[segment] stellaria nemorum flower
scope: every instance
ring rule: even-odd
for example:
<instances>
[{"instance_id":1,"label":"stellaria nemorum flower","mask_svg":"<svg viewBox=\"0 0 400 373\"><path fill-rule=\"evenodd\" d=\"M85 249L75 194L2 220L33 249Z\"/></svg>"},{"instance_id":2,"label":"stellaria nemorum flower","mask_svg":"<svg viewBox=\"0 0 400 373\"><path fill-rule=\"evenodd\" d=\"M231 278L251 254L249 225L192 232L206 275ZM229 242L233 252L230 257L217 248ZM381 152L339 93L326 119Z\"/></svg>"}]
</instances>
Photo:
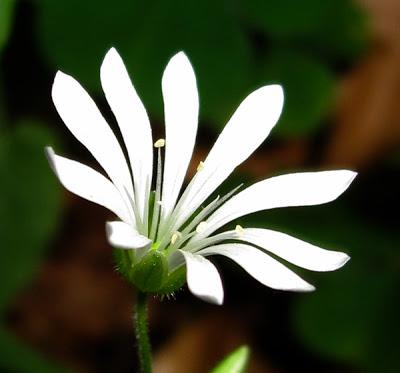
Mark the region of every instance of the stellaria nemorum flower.
<instances>
[{"instance_id":1,"label":"stellaria nemorum flower","mask_svg":"<svg viewBox=\"0 0 400 373\"><path fill-rule=\"evenodd\" d=\"M186 188L181 191L194 146L197 129L199 104L195 74L186 55L180 51L169 62L162 77L162 89L165 111L165 139L153 140L148 115L132 84L123 61L113 47L104 58L100 74L103 91L116 118L127 152L127 157L113 132L90 97L77 81L62 72L57 73L53 84L52 95L56 109L69 130L89 151L100 164L108 177L81 163L59 156L49 147L47 152L52 168L65 188L82 197L110 209L120 220L105 223L108 240L118 250L120 270L144 292L167 293L182 285L185 273L190 292L203 299L220 305L223 301L223 288L217 268L206 258L211 255L224 255L235 262L261 283L275 289L298 291L310 291L315 288L267 253L272 254L298 266L315 271L333 271L344 265L350 259L345 253L323 249L283 233L267 229L242 227L215 234L223 226L239 217L262 210L293 206L319 205L334 200L348 188L357 173L347 170L294 173L265 179L238 192L238 187L227 195L205 202L238 165L248 158L265 139L278 120L283 106L283 89L278 85L267 85L256 90L245 98L226 125L205 160L198 165L197 172ZM156 175L153 179L153 165L154 147L157 155Z\"/></svg>"}]
</instances>

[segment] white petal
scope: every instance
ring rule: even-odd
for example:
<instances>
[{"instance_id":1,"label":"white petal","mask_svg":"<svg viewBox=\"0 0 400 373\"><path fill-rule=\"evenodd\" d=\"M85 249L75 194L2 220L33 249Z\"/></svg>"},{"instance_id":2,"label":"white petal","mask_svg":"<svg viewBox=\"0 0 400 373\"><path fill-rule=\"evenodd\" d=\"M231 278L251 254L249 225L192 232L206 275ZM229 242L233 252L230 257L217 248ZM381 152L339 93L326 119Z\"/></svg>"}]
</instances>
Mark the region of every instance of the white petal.
<instances>
[{"instance_id":1,"label":"white petal","mask_svg":"<svg viewBox=\"0 0 400 373\"><path fill-rule=\"evenodd\" d=\"M166 134L165 163L162 196L163 205L162 216L162 220L165 220L171 212L176 202L179 193L192 155L197 130L199 105L197 88L195 75L192 67L188 59L184 53L180 52L173 57L169 62L163 75L162 84L164 103Z\"/></svg>"},{"instance_id":2,"label":"white petal","mask_svg":"<svg viewBox=\"0 0 400 373\"><path fill-rule=\"evenodd\" d=\"M56 155L51 147L46 147L46 154L52 168L63 185L66 189L75 194L92 202L96 203L105 207L116 214L120 218L125 221L133 223L122 196L112 182L96 171L81 163Z\"/></svg>"},{"instance_id":3,"label":"white petal","mask_svg":"<svg viewBox=\"0 0 400 373\"><path fill-rule=\"evenodd\" d=\"M187 281L189 289L196 296L208 302L220 305L223 303L223 289L221 279L215 266L208 260L199 255L194 254L180 250L185 259L187 268Z\"/></svg>"},{"instance_id":4,"label":"white petal","mask_svg":"<svg viewBox=\"0 0 400 373\"><path fill-rule=\"evenodd\" d=\"M260 144L264 141L279 118L283 104L283 93L282 88L278 85L265 86L251 93L240 105L227 124L204 162L202 169L198 172L189 185L183 197L181 205L179 209L179 222L183 222L231 173L237 166L249 157Z\"/></svg>"},{"instance_id":5,"label":"white petal","mask_svg":"<svg viewBox=\"0 0 400 373\"><path fill-rule=\"evenodd\" d=\"M147 247L151 247L150 246L152 242L148 238L144 236L139 234L132 226L121 221L115 221L111 222L106 222L106 232L109 243L114 247L122 249L139 249Z\"/></svg>"},{"instance_id":6,"label":"white petal","mask_svg":"<svg viewBox=\"0 0 400 373\"><path fill-rule=\"evenodd\" d=\"M225 239L233 239L247 242L260 247L282 258L287 261L300 267L315 271L333 271L343 266L350 258L348 255L342 252L326 250L286 234L272 230L257 228L246 228L239 234L235 231L225 232L215 237L220 236Z\"/></svg>"},{"instance_id":7,"label":"white petal","mask_svg":"<svg viewBox=\"0 0 400 373\"><path fill-rule=\"evenodd\" d=\"M329 171L288 174L270 178L254 184L233 197L211 215L207 221L207 229L200 235L193 240L197 240L210 234L227 223L239 217L262 210L285 207L315 205L326 203L334 200L346 190L356 176L356 173L348 170L340 170L336 171Z\"/></svg>"},{"instance_id":8,"label":"white petal","mask_svg":"<svg viewBox=\"0 0 400 373\"><path fill-rule=\"evenodd\" d=\"M79 83L70 76L58 71L53 84L52 93L53 101L58 112L67 127L78 140L90 151L106 172L122 194L129 191L133 200L133 188L129 169L121 148L114 134L101 114L96 105Z\"/></svg>"},{"instance_id":9,"label":"white petal","mask_svg":"<svg viewBox=\"0 0 400 373\"><path fill-rule=\"evenodd\" d=\"M296 291L311 291L315 289L313 286L306 282L297 275L282 264L258 249L244 244L223 244L209 247L196 253L199 255L214 255L214 254L226 256L234 261L253 277L263 284L274 289Z\"/></svg>"},{"instance_id":10,"label":"white petal","mask_svg":"<svg viewBox=\"0 0 400 373\"><path fill-rule=\"evenodd\" d=\"M151 129L149 119L146 111L130 80L128 73L122 60L117 51L112 47L106 55L102 64L100 76L103 89L108 102L115 115L127 149L132 169L138 207L142 220L144 216L145 202L150 191L153 166L153 143Z\"/></svg>"}]
</instances>

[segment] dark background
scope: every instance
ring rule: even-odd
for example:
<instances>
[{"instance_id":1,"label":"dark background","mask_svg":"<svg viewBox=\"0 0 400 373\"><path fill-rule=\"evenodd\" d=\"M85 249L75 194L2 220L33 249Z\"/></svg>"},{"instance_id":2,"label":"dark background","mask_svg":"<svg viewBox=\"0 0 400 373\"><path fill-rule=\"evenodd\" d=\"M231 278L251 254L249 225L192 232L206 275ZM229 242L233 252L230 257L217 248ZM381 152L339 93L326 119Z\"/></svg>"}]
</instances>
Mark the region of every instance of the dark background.
<instances>
[{"instance_id":1,"label":"dark background","mask_svg":"<svg viewBox=\"0 0 400 373\"><path fill-rule=\"evenodd\" d=\"M170 56L183 49L194 66L199 87L201 120L193 166L201 160L240 101L254 89L265 84L281 83L287 93L283 115L266 143L223 185L228 190L239 182L257 180L273 174L299 170L351 168L360 174L342 198L328 205L267 211L242 220L243 225L269 227L293 234L324 247L346 251L353 259L342 269L333 273L298 272L318 287L313 294L292 294L266 289L230 262L216 258L223 277L226 299L223 307L208 305L191 296L186 289L176 294L176 299L151 301L151 328L156 372L206 372L229 351L246 342L252 350L249 372L400 372L399 319L400 257L399 253L400 83L400 3L395 0L291 0L160 1L49 0L0 0L0 372L130 372L137 368L132 316L134 290L115 273L112 250L105 241L104 222L110 217L106 211L61 189L45 160L43 146L51 144L61 153L99 168L63 125L50 99L51 82L58 68L74 76L87 88L108 118L112 118L99 86L99 66L107 50L115 45L124 59L136 87L152 119L154 136L163 134L160 76Z\"/></svg>"}]
</instances>

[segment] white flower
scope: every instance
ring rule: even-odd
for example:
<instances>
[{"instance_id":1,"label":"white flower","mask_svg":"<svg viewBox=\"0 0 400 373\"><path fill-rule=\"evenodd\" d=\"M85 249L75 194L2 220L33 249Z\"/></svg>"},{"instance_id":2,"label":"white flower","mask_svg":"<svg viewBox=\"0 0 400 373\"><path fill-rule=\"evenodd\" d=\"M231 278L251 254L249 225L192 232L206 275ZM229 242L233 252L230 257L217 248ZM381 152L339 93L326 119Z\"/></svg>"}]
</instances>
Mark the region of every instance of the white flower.
<instances>
[{"instance_id":1,"label":"white flower","mask_svg":"<svg viewBox=\"0 0 400 373\"><path fill-rule=\"evenodd\" d=\"M51 148L46 148L51 165L63 185L72 192L111 210L120 220L107 223L107 234L110 244L117 248L126 249L134 265L149 252L156 250L166 256L169 273L185 265L188 286L192 293L205 300L219 304L223 302L223 288L217 268L206 258L214 254L226 256L241 266L252 276L263 284L275 289L298 291L309 291L315 288L268 254L269 252L295 265L315 271L332 271L344 265L349 258L345 253L325 250L282 233L266 229L238 227L234 230L213 234L220 228L237 218L254 212L279 207L315 205L333 201L346 190L357 174L349 170L297 173L273 177L259 182L237 193L237 188L225 197L217 197L203 208L199 209L206 200L240 163L247 159L265 139L279 118L283 103L283 91L279 85L264 86L251 93L240 105L227 124L204 161L199 164L196 174L180 196L181 189L194 147L198 121L198 95L195 76L191 65L184 53L180 52L169 61L162 78L162 88L165 110L165 138L153 143L152 133L147 113L132 84L122 60L114 48L107 53L101 67L101 82L105 95L118 123L128 155L127 160L120 144L93 101L82 87L71 77L59 71L55 78L52 91L53 100L59 114L70 131L89 151L103 168L109 178L78 162L56 155ZM153 181L153 146L158 149L157 173ZM154 182L155 194L150 193Z\"/></svg>"}]
</instances>

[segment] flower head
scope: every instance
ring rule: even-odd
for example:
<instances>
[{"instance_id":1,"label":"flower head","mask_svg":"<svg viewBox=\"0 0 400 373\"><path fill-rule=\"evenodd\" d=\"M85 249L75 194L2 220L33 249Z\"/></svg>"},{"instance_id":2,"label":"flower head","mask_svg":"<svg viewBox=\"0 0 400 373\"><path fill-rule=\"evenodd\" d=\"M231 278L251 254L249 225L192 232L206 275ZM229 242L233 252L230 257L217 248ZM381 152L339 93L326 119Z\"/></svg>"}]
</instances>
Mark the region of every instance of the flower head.
<instances>
[{"instance_id":1,"label":"flower head","mask_svg":"<svg viewBox=\"0 0 400 373\"><path fill-rule=\"evenodd\" d=\"M234 261L261 283L274 289L308 291L315 288L268 254L272 254L301 267L316 271L332 271L344 265L349 258L345 253L326 250L279 232L266 229L241 227L215 234L223 226L239 217L258 211L279 207L317 205L334 200L346 190L357 174L348 170L296 173L273 177L254 184L240 192L236 189L203 205L210 196L238 165L248 158L265 139L279 118L283 104L283 91L279 85L263 86L247 96L232 116L204 161L199 163L196 174L185 189L181 191L194 146L197 129L199 105L195 74L185 54L180 52L169 61L162 78L162 89L165 111L165 139L153 140L148 115L132 84L122 59L113 47L105 57L101 67L101 83L108 102L116 118L127 152L126 159L121 145L89 95L71 76L58 72L55 78L52 91L53 100L59 114L70 131L89 151L103 168L108 177L81 163L56 155L51 148L46 148L50 164L61 182L71 192L111 210L120 219L106 223L106 231L109 243L118 249L121 271L142 290L158 293L167 293L182 285L182 277L185 273L188 286L192 293L205 300L219 304L223 302L223 289L218 270L206 257L213 255L223 255ZM153 164L154 148L156 153L156 173L153 179Z\"/></svg>"}]
</instances>

